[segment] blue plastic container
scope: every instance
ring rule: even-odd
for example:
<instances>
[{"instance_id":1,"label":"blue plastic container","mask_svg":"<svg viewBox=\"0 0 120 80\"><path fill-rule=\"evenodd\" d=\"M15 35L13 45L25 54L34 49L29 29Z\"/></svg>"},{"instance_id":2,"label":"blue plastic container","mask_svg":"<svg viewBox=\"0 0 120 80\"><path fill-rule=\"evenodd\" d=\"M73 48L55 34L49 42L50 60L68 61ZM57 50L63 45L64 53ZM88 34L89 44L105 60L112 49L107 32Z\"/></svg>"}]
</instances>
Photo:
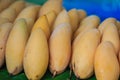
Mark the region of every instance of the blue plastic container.
<instances>
[{"instance_id":1,"label":"blue plastic container","mask_svg":"<svg viewBox=\"0 0 120 80\"><path fill-rule=\"evenodd\" d=\"M119 15L120 11L120 0L64 0L63 2L63 6L68 10L73 9L71 8L83 9L87 11L88 15L94 14L98 15L101 19L101 20L105 20L103 19L110 17L114 17L118 19L119 21L120 19L120 13Z\"/></svg>"}]
</instances>

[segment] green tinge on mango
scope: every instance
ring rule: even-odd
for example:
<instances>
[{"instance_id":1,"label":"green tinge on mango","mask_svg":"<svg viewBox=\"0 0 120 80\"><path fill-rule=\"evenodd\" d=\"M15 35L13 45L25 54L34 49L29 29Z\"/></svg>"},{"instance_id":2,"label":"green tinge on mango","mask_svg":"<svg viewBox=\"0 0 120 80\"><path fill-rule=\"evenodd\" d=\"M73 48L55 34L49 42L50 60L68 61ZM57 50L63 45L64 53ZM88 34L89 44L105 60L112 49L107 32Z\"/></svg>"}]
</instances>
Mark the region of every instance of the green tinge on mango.
<instances>
[{"instance_id":1,"label":"green tinge on mango","mask_svg":"<svg viewBox=\"0 0 120 80\"><path fill-rule=\"evenodd\" d=\"M19 19L24 18L26 20L29 33L30 33L35 21L37 17L38 12L40 8L40 6L39 6L31 5L33 6L29 6L22 10L18 16L17 17L15 21L17 21Z\"/></svg>"},{"instance_id":2,"label":"green tinge on mango","mask_svg":"<svg viewBox=\"0 0 120 80\"><path fill-rule=\"evenodd\" d=\"M6 52L5 56L7 69L9 73L9 74L14 75L18 74L19 73L23 70L23 59L24 51L28 37L28 32L27 25L25 19L21 19L17 20L12 29L8 38L6 46Z\"/></svg>"}]
</instances>

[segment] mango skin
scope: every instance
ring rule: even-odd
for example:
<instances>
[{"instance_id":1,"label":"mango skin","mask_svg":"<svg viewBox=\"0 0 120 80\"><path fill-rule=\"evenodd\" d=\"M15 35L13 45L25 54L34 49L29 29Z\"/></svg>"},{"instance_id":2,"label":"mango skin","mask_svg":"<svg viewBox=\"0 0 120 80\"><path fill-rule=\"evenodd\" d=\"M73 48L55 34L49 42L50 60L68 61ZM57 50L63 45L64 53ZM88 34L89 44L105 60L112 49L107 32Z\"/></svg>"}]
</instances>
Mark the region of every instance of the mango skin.
<instances>
[{"instance_id":1,"label":"mango skin","mask_svg":"<svg viewBox=\"0 0 120 80\"><path fill-rule=\"evenodd\" d=\"M10 32L13 26L13 24L11 23L5 23L1 25L0 26L0 68L1 68L5 61L4 62L5 58L5 55L6 43Z\"/></svg>"},{"instance_id":2,"label":"mango skin","mask_svg":"<svg viewBox=\"0 0 120 80\"><path fill-rule=\"evenodd\" d=\"M72 32L70 24L66 23L62 23L64 24L61 24L55 28L55 29L52 33L49 40L50 55L50 63L49 67L51 72L53 75L54 76L57 74L59 74L63 72L65 70L69 63L71 55L71 36Z\"/></svg>"},{"instance_id":3,"label":"mango skin","mask_svg":"<svg viewBox=\"0 0 120 80\"><path fill-rule=\"evenodd\" d=\"M77 10L76 9L72 9L68 12L69 18L70 16L71 27L73 32L75 32L79 25L79 14Z\"/></svg>"},{"instance_id":4,"label":"mango skin","mask_svg":"<svg viewBox=\"0 0 120 80\"><path fill-rule=\"evenodd\" d=\"M38 28L32 32L29 39L25 49L24 58L23 64L24 66L24 70L26 75L29 80L40 80L45 73L47 69L49 60L49 56L48 47L47 39L44 33L41 29L42 28Z\"/></svg>"},{"instance_id":5,"label":"mango skin","mask_svg":"<svg viewBox=\"0 0 120 80\"><path fill-rule=\"evenodd\" d=\"M33 27L32 30L33 31L38 28L41 28L45 34L47 38L48 39L49 39L50 33L51 32L50 29L48 20L46 16L42 16L38 18Z\"/></svg>"},{"instance_id":6,"label":"mango skin","mask_svg":"<svg viewBox=\"0 0 120 80\"><path fill-rule=\"evenodd\" d=\"M38 12L40 8L40 6L32 5L30 6L29 6L23 9L17 17L15 21L17 21L19 19L24 18L26 20L29 33L31 33L31 30L37 18Z\"/></svg>"},{"instance_id":7,"label":"mango skin","mask_svg":"<svg viewBox=\"0 0 120 80\"><path fill-rule=\"evenodd\" d=\"M87 15L86 11L81 9L80 9L78 10L79 18L80 23Z\"/></svg>"},{"instance_id":8,"label":"mango skin","mask_svg":"<svg viewBox=\"0 0 120 80\"><path fill-rule=\"evenodd\" d=\"M52 28L52 32L58 25L65 23L72 24L70 22L70 18L66 10L62 10L58 15L56 19Z\"/></svg>"},{"instance_id":9,"label":"mango skin","mask_svg":"<svg viewBox=\"0 0 120 80\"><path fill-rule=\"evenodd\" d=\"M119 80L119 71L120 73L119 68L119 64L117 58L116 54L115 56L116 53L114 47L111 42L105 41L106 42L102 42L98 47L96 50L96 52L94 62L95 73L97 80Z\"/></svg>"},{"instance_id":10,"label":"mango skin","mask_svg":"<svg viewBox=\"0 0 120 80\"><path fill-rule=\"evenodd\" d=\"M62 9L62 0L48 0L41 8L39 12L39 17L47 14L48 12L53 11L57 14L59 14Z\"/></svg>"},{"instance_id":11,"label":"mango skin","mask_svg":"<svg viewBox=\"0 0 120 80\"><path fill-rule=\"evenodd\" d=\"M25 8L25 2L22 0L18 0L20 1L16 1L9 6L9 8L11 8L15 9L17 15L18 14Z\"/></svg>"},{"instance_id":12,"label":"mango skin","mask_svg":"<svg viewBox=\"0 0 120 80\"><path fill-rule=\"evenodd\" d=\"M109 23L111 23L116 24L117 22L115 18L111 17L106 19L98 26L98 28L100 31L102 35L104 32L104 30Z\"/></svg>"},{"instance_id":13,"label":"mango skin","mask_svg":"<svg viewBox=\"0 0 120 80\"><path fill-rule=\"evenodd\" d=\"M117 56L118 54L120 49L120 45L118 44L120 44L119 39L119 33L115 24L111 23L110 22L107 26L106 24L105 30L104 28L103 36L101 41L110 41L113 45L115 49L116 53Z\"/></svg>"},{"instance_id":14,"label":"mango skin","mask_svg":"<svg viewBox=\"0 0 120 80\"><path fill-rule=\"evenodd\" d=\"M5 56L7 69L9 73L9 74L14 75L18 74L19 73L23 70L23 57L26 44L28 37L28 32L27 25L25 19L20 19L17 21L16 22L13 27L8 38L6 46L6 52Z\"/></svg>"},{"instance_id":15,"label":"mango skin","mask_svg":"<svg viewBox=\"0 0 120 80\"><path fill-rule=\"evenodd\" d=\"M98 16L94 15L91 15L85 18L81 21L79 26L77 30L75 32L73 36L73 39L75 39L78 35L79 34L88 30L95 28L97 28L100 23L100 18Z\"/></svg>"},{"instance_id":16,"label":"mango skin","mask_svg":"<svg viewBox=\"0 0 120 80\"><path fill-rule=\"evenodd\" d=\"M10 22L14 22L15 19L17 15L15 9L11 8L8 8L4 10L0 13L0 17L8 19Z\"/></svg>"},{"instance_id":17,"label":"mango skin","mask_svg":"<svg viewBox=\"0 0 120 80\"><path fill-rule=\"evenodd\" d=\"M72 65L72 68L76 76L81 79L86 79L93 75L94 65L94 59L95 51L100 42L101 35L100 34L99 30L95 29L90 29L92 30L89 30L83 33L84 34L79 34L75 40L74 41L72 45L72 61L71 59L72 63L71 61Z\"/></svg>"},{"instance_id":18,"label":"mango skin","mask_svg":"<svg viewBox=\"0 0 120 80\"><path fill-rule=\"evenodd\" d=\"M0 0L0 12L1 12L5 9L9 7L9 5L13 3L15 1L13 0Z\"/></svg>"}]
</instances>

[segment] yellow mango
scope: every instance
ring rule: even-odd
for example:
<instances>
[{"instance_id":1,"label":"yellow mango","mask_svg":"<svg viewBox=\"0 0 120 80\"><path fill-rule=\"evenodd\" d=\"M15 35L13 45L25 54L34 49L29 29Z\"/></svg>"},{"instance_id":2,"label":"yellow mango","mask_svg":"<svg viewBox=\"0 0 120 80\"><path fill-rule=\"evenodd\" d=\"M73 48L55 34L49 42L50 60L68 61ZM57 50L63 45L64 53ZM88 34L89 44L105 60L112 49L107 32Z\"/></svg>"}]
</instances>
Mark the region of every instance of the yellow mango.
<instances>
[{"instance_id":1,"label":"yellow mango","mask_svg":"<svg viewBox=\"0 0 120 80\"><path fill-rule=\"evenodd\" d=\"M104 30L104 29L109 23L113 23L116 24L116 19L111 17L106 19L99 25L98 29L100 30L101 34L103 34Z\"/></svg>"},{"instance_id":2,"label":"yellow mango","mask_svg":"<svg viewBox=\"0 0 120 80\"><path fill-rule=\"evenodd\" d=\"M9 20L5 18L0 17L0 25L5 23L9 22Z\"/></svg>"},{"instance_id":3,"label":"yellow mango","mask_svg":"<svg viewBox=\"0 0 120 80\"><path fill-rule=\"evenodd\" d=\"M13 2L15 1L13 0L0 0L0 12L7 8L8 8L9 5Z\"/></svg>"},{"instance_id":4,"label":"yellow mango","mask_svg":"<svg viewBox=\"0 0 120 80\"><path fill-rule=\"evenodd\" d=\"M79 11L78 9L79 19L80 23L87 15L86 11L85 11L81 9Z\"/></svg>"},{"instance_id":5,"label":"yellow mango","mask_svg":"<svg viewBox=\"0 0 120 80\"><path fill-rule=\"evenodd\" d=\"M18 0L20 1L16 1L9 6L9 8L12 8L16 10L16 14L18 14L23 10L25 6L25 2L22 0Z\"/></svg>"},{"instance_id":6,"label":"yellow mango","mask_svg":"<svg viewBox=\"0 0 120 80\"><path fill-rule=\"evenodd\" d=\"M54 11L52 11L48 13L47 12L46 17L47 17L50 29L52 32L52 27L54 23L57 16Z\"/></svg>"},{"instance_id":7,"label":"yellow mango","mask_svg":"<svg viewBox=\"0 0 120 80\"><path fill-rule=\"evenodd\" d=\"M32 5L34 6L29 6L22 10L18 16L17 15L16 21L21 18L24 18L26 20L29 33L30 33L35 21L37 17L38 12L40 8L40 6L36 6Z\"/></svg>"},{"instance_id":8,"label":"yellow mango","mask_svg":"<svg viewBox=\"0 0 120 80\"><path fill-rule=\"evenodd\" d=\"M116 25L118 29L119 31L120 29L120 21L117 21Z\"/></svg>"},{"instance_id":9,"label":"yellow mango","mask_svg":"<svg viewBox=\"0 0 120 80\"><path fill-rule=\"evenodd\" d=\"M104 30L103 34L102 41L110 41L113 45L115 49L116 53L117 56L118 54L118 53L120 49L119 50L120 46L119 43L120 45L119 39L119 35L116 25L112 23L108 23L110 24L107 24L105 29Z\"/></svg>"},{"instance_id":10,"label":"yellow mango","mask_svg":"<svg viewBox=\"0 0 120 80\"><path fill-rule=\"evenodd\" d=\"M52 33L49 40L50 55L50 63L49 67L51 72L53 75L54 76L57 74L59 74L63 72L65 70L69 63L71 54L71 38L72 32L70 24L66 23L65 23L58 25Z\"/></svg>"},{"instance_id":11,"label":"yellow mango","mask_svg":"<svg viewBox=\"0 0 120 80\"><path fill-rule=\"evenodd\" d=\"M93 75L94 65L94 57L96 49L100 42L100 37L101 37L100 33L98 29L92 29L90 30L89 30L85 32L83 32L85 33L81 35L81 34L78 35L74 41L72 45L72 61L71 59L72 63L72 68L76 76L81 79L85 79L91 77Z\"/></svg>"},{"instance_id":12,"label":"yellow mango","mask_svg":"<svg viewBox=\"0 0 120 80\"><path fill-rule=\"evenodd\" d=\"M23 57L26 44L28 38L28 34L27 25L25 19L20 19L17 21L16 22L13 27L8 38L6 46L6 52L5 56L7 69L9 73L9 74L14 75L18 74L19 73L23 70Z\"/></svg>"},{"instance_id":13,"label":"yellow mango","mask_svg":"<svg viewBox=\"0 0 120 80\"><path fill-rule=\"evenodd\" d=\"M106 42L102 42L98 47L96 50L94 62L95 73L97 80L118 80L119 78L119 74L120 70L119 72L120 68L119 70L119 64L117 58L116 54L115 56L116 53L114 47L111 42L105 41Z\"/></svg>"},{"instance_id":14,"label":"yellow mango","mask_svg":"<svg viewBox=\"0 0 120 80\"><path fill-rule=\"evenodd\" d=\"M0 17L8 19L10 22L14 22L15 19L17 14L16 13L15 9L11 8L8 8L6 9L0 13Z\"/></svg>"},{"instance_id":15,"label":"yellow mango","mask_svg":"<svg viewBox=\"0 0 120 80\"><path fill-rule=\"evenodd\" d=\"M48 21L46 16L43 16L39 17L39 18L35 23L32 30L33 31L37 28L41 28L45 34L47 38L48 39L50 35L50 29Z\"/></svg>"},{"instance_id":16,"label":"yellow mango","mask_svg":"<svg viewBox=\"0 0 120 80\"><path fill-rule=\"evenodd\" d=\"M100 18L98 16L94 15L91 15L87 17L82 20L78 28L74 34L73 39L75 39L79 33L80 34L82 32L86 31L93 28L97 28L100 22Z\"/></svg>"},{"instance_id":17,"label":"yellow mango","mask_svg":"<svg viewBox=\"0 0 120 80\"><path fill-rule=\"evenodd\" d=\"M5 59L5 52L6 44L8 37L13 25L11 24L13 23L5 23L1 25L0 26L0 66L1 68L3 64Z\"/></svg>"},{"instance_id":18,"label":"yellow mango","mask_svg":"<svg viewBox=\"0 0 120 80\"><path fill-rule=\"evenodd\" d=\"M39 12L39 17L44 15L51 11L53 11L57 14L59 14L59 13L62 9L62 0L48 0L41 8Z\"/></svg>"},{"instance_id":19,"label":"yellow mango","mask_svg":"<svg viewBox=\"0 0 120 80\"><path fill-rule=\"evenodd\" d=\"M66 10L62 10L58 15L56 19L52 28L53 31L59 24L65 23L69 23L70 25L70 19L68 14Z\"/></svg>"},{"instance_id":20,"label":"yellow mango","mask_svg":"<svg viewBox=\"0 0 120 80\"><path fill-rule=\"evenodd\" d=\"M26 47L25 50L24 59L23 63L24 69L26 75L29 80L40 80L42 78L46 71L48 66L49 58L48 46L47 39L43 31L39 28L35 29L32 33L31 31L31 34Z\"/></svg>"},{"instance_id":21,"label":"yellow mango","mask_svg":"<svg viewBox=\"0 0 120 80\"><path fill-rule=\"evenodd\" d=\"M75 30L76 32L77 27L78 29L79 23L79 14L77 10L75 9L71 9L68 13L68 14L70 18L71 25L73 33Z\"/></svg>"}]
</instances>

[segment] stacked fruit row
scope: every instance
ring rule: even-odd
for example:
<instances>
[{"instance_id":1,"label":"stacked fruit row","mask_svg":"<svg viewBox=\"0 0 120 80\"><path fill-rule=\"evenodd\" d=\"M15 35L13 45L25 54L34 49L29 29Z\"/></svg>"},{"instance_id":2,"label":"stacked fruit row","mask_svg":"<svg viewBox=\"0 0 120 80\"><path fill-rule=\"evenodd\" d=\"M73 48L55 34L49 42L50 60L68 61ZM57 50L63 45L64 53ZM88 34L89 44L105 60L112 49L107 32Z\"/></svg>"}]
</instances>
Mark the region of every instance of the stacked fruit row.
<instances>
[{"instance_id":1,"label":"stacked fruit row","mask_svg":"<svg viewBox=\"0 0 120 80\"><path fill-rule=\"evenodd\" d=\"M96 76L97 80L118 80L120 71L119 61L120 57L120 38L119 40L120 32L120 22L114 18L108 18L101 23L100 24L100 19L99 17L95 15L91 15L87 16L87 14L84 10L80 10L72 9L67 12L62 6L62 0L49 0L42 6L37 5L24 2L25 1L4 0L0 0L0 66L1 68L5 62L6 64L7 69L9 73L9 74L14 75L19 74L24 68L24 71L28 79L33 80L38 80L42 78L46 71L48 67L51 72L54 76L61 73L65 70L67 66L70 66L70 69L75 73L76 77L80 78L81 79L86 79L92 76L94 72Z\"/></svg>"}]
</instances>

